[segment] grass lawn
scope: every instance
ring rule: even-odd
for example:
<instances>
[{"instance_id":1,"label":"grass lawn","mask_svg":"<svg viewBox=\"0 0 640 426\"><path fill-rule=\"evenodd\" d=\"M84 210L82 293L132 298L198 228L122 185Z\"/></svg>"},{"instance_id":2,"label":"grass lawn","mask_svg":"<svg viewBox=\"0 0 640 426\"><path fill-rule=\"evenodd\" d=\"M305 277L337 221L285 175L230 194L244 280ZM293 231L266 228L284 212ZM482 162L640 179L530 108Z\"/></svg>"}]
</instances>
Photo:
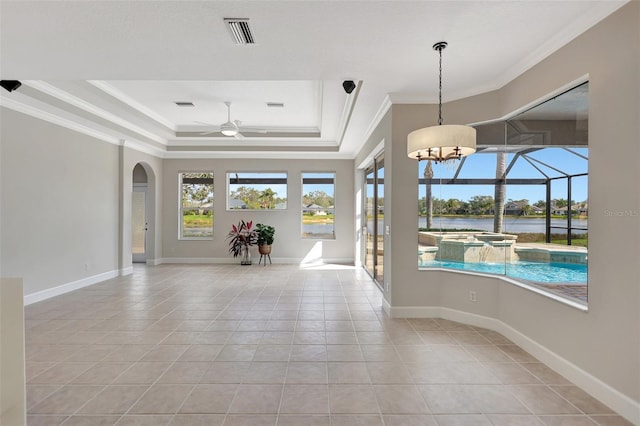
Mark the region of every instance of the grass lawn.
<instances>
[{"instance_id":1,"label":"grass lawn","mask_svg":"<svg viewBox=\"0 0 640 426\"><path fill-rule=\"evenodd\" d=\"M545 243L545 233L515 233L518 237L517 242L524 243ZM588 247L588 236L584 234L576 235L578 234L572 234L572 246ZM558 244L567 245L567 238L566 234L552 234L551 244Z\"/></svg>"},{"instance_id":2,"label":"grass lawn","mask_svg":"<svg viewBox=\"0 0 640 426\"><path fill-rule=\"evenodd\" d=\"M213 215L183 215L183 228L192 228L211 227L213 223Z\"/></svg>"},{"instance_id":3,"label":"grass lawn","mask_svg":"<svg viewBox=\"0 0 640 426\"><path fill-rule=\"evenodd\" d=\"M584 238L572 238L572 246L588 247L588 240ZM566 246L567 242L566 238L563 239L556 240L552 238L551 243L556 244L562 244Z\"/></svg>"},{"instance_id":4,"label":"grass lawn","mask_svg":"<svg viewBox=\"0 0 640 426\"><path fill-rule=\"evenodd\" d=\"M334 221L334 215L330 214L326 215L311 215L303 214L302 216L302 220L303 224L324 223L333 223Z\"/></svg>"}]
</instances>

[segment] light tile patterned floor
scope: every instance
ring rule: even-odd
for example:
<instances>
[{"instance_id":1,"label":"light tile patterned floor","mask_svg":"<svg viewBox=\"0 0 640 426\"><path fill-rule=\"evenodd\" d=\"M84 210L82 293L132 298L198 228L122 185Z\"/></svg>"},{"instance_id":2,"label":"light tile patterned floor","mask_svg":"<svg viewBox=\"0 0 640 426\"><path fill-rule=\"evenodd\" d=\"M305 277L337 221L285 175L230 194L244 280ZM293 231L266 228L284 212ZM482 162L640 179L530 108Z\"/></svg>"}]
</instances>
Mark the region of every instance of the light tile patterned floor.
<instances>
[{"instance_id":1,"label":"light tile patterned floor","mask_svg":"<svg viewBox=\"0 0 640 426\"><path fill-rule=\"evenodd\" d=\"M164 265L153 267L135 266L133 275L121 277L26 307L28 425L37 425L313 425L624 425L628 422L497 333L441 319L389 319L381 309L381 293L362 269L336 266L302 269L294 265L246 266L224 265Z\"/></svg>"}]
</instances>

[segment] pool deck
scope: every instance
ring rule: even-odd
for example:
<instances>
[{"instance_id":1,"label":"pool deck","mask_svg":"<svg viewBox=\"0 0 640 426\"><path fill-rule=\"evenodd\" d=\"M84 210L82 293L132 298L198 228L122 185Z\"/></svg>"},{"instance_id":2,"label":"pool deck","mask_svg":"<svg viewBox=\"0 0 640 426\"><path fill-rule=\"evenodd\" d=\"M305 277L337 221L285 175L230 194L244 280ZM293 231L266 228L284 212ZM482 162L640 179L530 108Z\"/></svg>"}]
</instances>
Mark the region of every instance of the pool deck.
<instances>
[{"instance_id":1,"label":"pool deck","mask_svg":"<svg viewBox=\"0 0 640 426\"><path fill-rule=\"evenodd\" d=\"M520 243L516 243L516 248L521 247L531 248L544 249L552 251L571 251L584 252L588 250L584 247L580 246L566 245L557 244L535 243Z\"/></svg>"},{"instance_id":2,"label":"pool deck","mask_svg":"<svg viewBox=\"0 0 640 426\"><path fill-rule=\"evenodd\" d=\"M568 285L560 284L551 284L529 283L528 284L543 290L571 300L573 300L585 305L587 304L588 294L586 284L572 284Z\"/></svg>"}]
</instances>

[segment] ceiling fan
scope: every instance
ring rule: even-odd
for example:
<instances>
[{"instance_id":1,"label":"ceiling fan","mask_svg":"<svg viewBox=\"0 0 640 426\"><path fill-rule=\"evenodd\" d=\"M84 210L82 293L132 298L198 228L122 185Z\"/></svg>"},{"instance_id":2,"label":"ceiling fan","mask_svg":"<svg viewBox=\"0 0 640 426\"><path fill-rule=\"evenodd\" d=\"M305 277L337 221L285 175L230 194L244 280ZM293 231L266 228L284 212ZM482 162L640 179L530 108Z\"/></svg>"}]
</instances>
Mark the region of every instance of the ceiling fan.
<instances>
[{"instance_id":1,"label":"ceiling fan","mask_svg":"<svg viewBox=\"0 0 640 426\"><path fill-rule=\"evenodd\" d=\"M241 121L237 120L231 121L231 102L225 100L224 104L227 106L228 114L228 118L226 122L216 126L216 129L200 134L203 135L207 135L219 132L226 136L232 136L238 139L244 138L242 132L253 133L267 133L266 129L247 127L241 126ZM197 122L205 125L211 126L210 123Z\"/></svg>"}]
</instances>

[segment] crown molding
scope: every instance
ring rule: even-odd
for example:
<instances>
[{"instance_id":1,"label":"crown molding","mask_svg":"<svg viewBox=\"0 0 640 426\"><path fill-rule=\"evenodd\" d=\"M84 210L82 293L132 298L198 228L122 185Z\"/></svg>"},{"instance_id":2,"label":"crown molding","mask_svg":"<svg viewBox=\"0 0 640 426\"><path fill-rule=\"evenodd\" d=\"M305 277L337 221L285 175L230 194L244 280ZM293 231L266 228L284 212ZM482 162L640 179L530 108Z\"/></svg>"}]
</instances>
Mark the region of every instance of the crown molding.
<instances>
[{"instance_id":1,"label":"crown molding","mask_svg":"<svg viewBox=\"0 0 640 426\"><path fill-rule=\"evenodd\" d=\"M614 12L632 0L624 0L622 1L610 1L594 2L591 9L566 24L561 31L557 32L553 37L541 44L526 57L508 69L501 75L497 77L493 86L489 91L501 88L518 77L580 36L584 32L586 28L591 28L601 21L605 19ZM478 93L473 93L465 96L465 97L473 95Z\"/></svg>"},{"instance_id":2,"label":"crown molding","mask_svg":"<svg viewBox=\"0 0 640 426\"><path fill-rule=\"evenodd\" d=\"M307 133L311 135L311 137L316 137L321 134L321 129L317 127L274 127L262 126L259 128L266 130L268 135L270 133L286 133L303 134ZM209 129L203 125L180 125L176 127L176 135L180 133L198 133L205 132ZM200 136L193 135L195 136L178 136L176 137L183 138L206 139L208 136L198 135ZM271 136L256 136L248 137L245 138L262 139L269 139ZM220 139L229 138L226 136L210 136L209 138L216 138ZM219 127L219 126L212 124L211 127ZM248 131L245 133L253 133ZM238 126L242 128L242 125Z\"/></svg>"},{"instance_id":3,"label":"crown molding","mask_svg":"<svg viewBox=\"0 0 640 426\"><path fill-rule=\"evenodd\" d=\"M126 140L123 143L123 139L94 129L35 107L4 97L0 97L0 106L25 114L30 116L68 129L91 137L114 145L122 145L135 150L152 155L156 157L163 158L166 151L135 140Z\"/></svg>"},{"instance_id":4,"label":"crown molding","mask_svg":"<svg viewBox=\"0 0 640 426\"><path fill-rule=\"evenodd\" d=\"M336 139L338 147L341 146L352 116L363 82L362 80L357 80L355 91L354 91L346 96L345 104L342 112L337 134Z\"/></svg>"},{"instance_id":5,"label":"crown molding","mask_svg":"<svg viewBox=\"0 0 640 426\"><path fill-rule=\"evenodd\" d=\"M303 139L294 139L284 140L281 138L252 138L236 139L232 137L224 137L207 140L201 138L189 137L182 138L168 141L167 147L178 147L199 145L204 148L209 147L235 147L239 145L250 146L273 147L289 147L293 149L297 147L312 148L338 148L334 141L310 141Z\"/></svg>"},{"instance_id":6,"label":"crown molding","mask_svg":"<svg viewBox=\"0 0 640 426\"><path fill-rule=\"evenodd\" d=\"M107 94L117 99L131 108L137 111L169 129L174 132L178 131L176 125L153 111L127 95L106 82L102 80L87 80L87 82Z\"/></svg>"},{"instance_id":7,"label":"crown molding","mask_svg":"<svg viewBox=\"0 0 640 426\"><path fill-rule=\"evenodd\" d=\"M101 132L67 119L58 116L34 107L5 97L0 97L0 106L2 106L25 114L69 129L115 145L120 145L120 138L115 137L106 133Z\"/></svg>"},{"instance_id":8,"label":"crown molding","mask_svg":"<svg viewBox=\"0 0 640 426\"><path fill-rule=\"evenodd\" d=\"M160 136L119 117L84 100L72 95L67 92L57 88L50 84L43 81L33 80L24 80L23 84L75 107L79 108L116 125L122 127L156 142L166 145L167 141Z\"/></svg>"},{"instance_id":9,"label":"crown molding","mask_svg":"<svg viewBox=\"0 0 640 426\"><path fill-rule=\"evenodd\" d=\"M273 151L275 152L263 151L173 151L169 151L164 154L163 158L168 159L262 159L277 160L281 159L302 160L353 160L352 154L342 154L333 152L329 153L325 152L291 152Z\"/></svg>"},{"instance_id":10,"label":"crown molding","mask_svg":"<svg viewBox=\"0 0 640 426\"><path fill-rule=\"evenodd\" d=\"M391 107L393 103L389 95L386 95L377 111L374 115L371 121L366 130L360 146L357 151L359 151L362 147L372 135L374 131L380 123L382 119Z\"/></svg>"},{"instance_id":11,"label":"crown molding","mask_svg":"<svg viewBox=\"0 0 640 426\"><path fill-rule=\"evenodd\" d=\"M125 139L120 144L125 147L139 152L148 154L158 158L166 158L167 151L165 150L150 146L146 144L137 141Z\"/></svg>"}]
</instances>

